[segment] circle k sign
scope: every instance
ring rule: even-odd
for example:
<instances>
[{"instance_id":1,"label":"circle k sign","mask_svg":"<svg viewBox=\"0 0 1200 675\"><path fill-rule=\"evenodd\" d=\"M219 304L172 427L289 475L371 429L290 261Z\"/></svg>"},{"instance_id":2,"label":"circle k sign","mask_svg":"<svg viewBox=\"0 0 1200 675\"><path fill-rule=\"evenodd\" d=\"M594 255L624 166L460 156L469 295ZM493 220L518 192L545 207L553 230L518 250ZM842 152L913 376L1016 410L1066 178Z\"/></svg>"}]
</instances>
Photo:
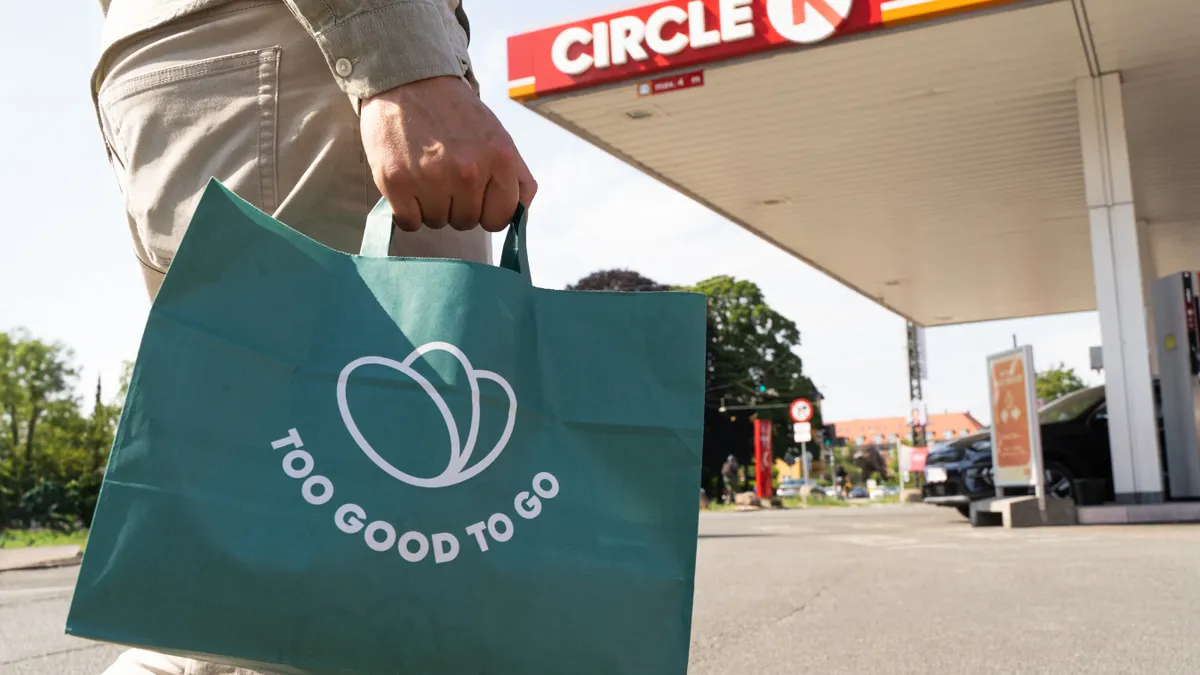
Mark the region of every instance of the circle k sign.
<instances>
[{"instance_id":1,"label":"circle k sign","mask_svg":"<svg viewBox=\"0 0 1200 675\"><path fill-rule=\"evenodd\" d=\"M788 40L796 43L807 44L822 41L832 36L848 18L853 4L853 0L767 0L766 5L768 18L775 31Z\"/></svg>"}]
</instances>

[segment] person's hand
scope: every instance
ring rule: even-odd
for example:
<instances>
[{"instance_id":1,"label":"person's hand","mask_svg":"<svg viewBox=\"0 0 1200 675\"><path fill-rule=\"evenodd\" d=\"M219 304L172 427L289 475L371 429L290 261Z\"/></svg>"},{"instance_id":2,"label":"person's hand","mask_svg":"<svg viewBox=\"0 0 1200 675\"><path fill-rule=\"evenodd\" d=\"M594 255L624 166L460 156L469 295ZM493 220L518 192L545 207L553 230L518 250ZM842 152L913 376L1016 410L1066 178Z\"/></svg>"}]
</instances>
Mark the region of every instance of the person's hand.
<instances>
[{"instance_id":1,"label":"person's hand","mask_svg":"<svg viewBox=\"0 0 1200 675\"><path fill-rule=\"evenodd\" d=\"M460 231L480 226L493 233L506 228L519 203L529 206L537 190L536 183L506 130L466 83L454 77L437 77L397 87L365 100L361 110L361 130L366 156L377 186L392 208L394 224L404 231L417 231L424 225L436 229L449 225Z\"/></svg>"}]
</instances>

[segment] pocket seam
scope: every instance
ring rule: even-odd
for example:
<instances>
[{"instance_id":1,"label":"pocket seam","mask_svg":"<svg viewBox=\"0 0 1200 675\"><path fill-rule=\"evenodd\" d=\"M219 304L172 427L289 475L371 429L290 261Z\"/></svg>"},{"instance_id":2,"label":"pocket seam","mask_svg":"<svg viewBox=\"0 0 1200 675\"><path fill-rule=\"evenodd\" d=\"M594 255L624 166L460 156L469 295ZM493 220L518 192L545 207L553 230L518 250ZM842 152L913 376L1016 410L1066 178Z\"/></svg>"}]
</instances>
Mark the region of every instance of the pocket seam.
<instances>
[{"instance_id":1,"label":"pocket seam","mask_svg":"<svg viewBox=\"0 0 1200 675\"><path fill-rule=\"evenodd\" d=\"M279 63L281 47L274 47L261 50L258 56L258 89L260 126L259 131L259 182L263 211L272 215L278 207L278 194L277 160L278 148L277 137L279 94Z\"/></svg>"},{"instance_id":2,"label":"pocket seam","mask_svg":"<svg viewBox=\"0 0 1200 675\"><path fill-rule=\"evenodd\" d=\"M158 86L215 75L260 65L262 53L277 51L279 47L273 47L236 53L167 67L116 82L110 87L102 89L98 94L98 98L102 104L110 105L134 95L144 93Z\"/></svg>"}]
</instances>

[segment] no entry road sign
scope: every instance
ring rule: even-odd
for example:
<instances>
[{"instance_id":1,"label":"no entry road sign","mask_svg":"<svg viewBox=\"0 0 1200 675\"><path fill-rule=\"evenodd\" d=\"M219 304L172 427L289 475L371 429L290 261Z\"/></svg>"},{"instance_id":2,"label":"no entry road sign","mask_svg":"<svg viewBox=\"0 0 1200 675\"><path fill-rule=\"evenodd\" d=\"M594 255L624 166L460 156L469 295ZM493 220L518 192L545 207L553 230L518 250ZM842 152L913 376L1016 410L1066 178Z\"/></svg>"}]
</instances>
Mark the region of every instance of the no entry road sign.
<instances>
[{"instance_id":1,"label":"no entry road sign","mask_svg":"<svg viewBox=\"0 0 1200 675\"><path fill-rule=\"evenodd\" d=\"M806 399L800 398L793 401L789 409L791 419L796 423L807 423L812 419L813 413L813 405Z\"/></svg>"}]
</instances>

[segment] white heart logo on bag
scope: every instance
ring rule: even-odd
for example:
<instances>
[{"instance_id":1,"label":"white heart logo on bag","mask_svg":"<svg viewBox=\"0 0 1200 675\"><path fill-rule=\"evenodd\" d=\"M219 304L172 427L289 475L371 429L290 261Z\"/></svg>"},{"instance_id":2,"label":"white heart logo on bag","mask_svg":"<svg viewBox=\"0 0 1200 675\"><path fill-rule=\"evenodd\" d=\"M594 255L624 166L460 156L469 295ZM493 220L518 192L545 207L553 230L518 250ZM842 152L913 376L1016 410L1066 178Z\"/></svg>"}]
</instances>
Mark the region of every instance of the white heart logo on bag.
<instances>
[{"instance_id":1,"label":"white heart logo on bag","mask_svg":"<svg viewBox=\"0 0 1200 675\"><path fill-rule=\"evenodd\" d=\"M475 368L459 348L446 342L431 342L417 348L402 361L380 356L361 357L349 363L340 373L336 387L336 399L341 418L349 434L362 452L375 466L402 483L419 488L449 488L479 475L497 460L511 439L516 421L517 398L509 382L495 372ZM383 458L364 437L350 412L347 397L347 387L354 372L368 365L384 366L406 375L419 385L436 405L449 436L450 449L447 467L438 476L423 478L405 473ZM346 502L337 507L333 519L337 528L347 534L361 534L367 547L378 552L397 550L403 560L416 563L426 559L432 551L435 563L449 562L457 558L460 548L458 537L451 532L425 533L412 529L400 535L392 524L383 520L368 521L366 510L358 504ZM445 399L429 379L417 372L413 366L418 359L433 351L445 352L455 357L465 370L471 395L471 421L465 444L461 438L459 428ZM270 443L273 450L292 448L283 458L282 466L285 476L302 481L301 492L304 501L315 506L323 506L334 498L334 484L328 477L314 472L316 461L305 445L297 429L291 428L287 435ZM482 379L498 384L507 396L509 403L504 431L488 453L472 465L471 461L477 444L481 409L479 383ZM518 518L531 521L542 513L543 501L555 498L559 491L558 479L547 471L534 475L529 489L518 492L512 500L513 512ZM489 551L489 542L508 542L514 534L514 521L505 512L494 512L489 517L464 527L465 534L475 539L481 552Z\"/></svg>"},{"instance_id":2,"label":"white heart logo on bag","mask_svg":"<svg viewBox=\"0 0 1200 675\"><path fill-rule=\"evenodd\" d=\"M495 461L510 439L516 419L517 401L509 382L494 372L474 369L464 353L453 345L442 342L431 342L415 349L403 362L376 356L362 357L348 364L340 374L337 387L337 399L342 418L350 434L363 452L381 469L395 479L416 487L439 488L458 484L480 473ZM443 473L433 478L414 477L398 469L378 454L361 433L349 410L346 393L348 381L355 370L366 365L376 365L389 367L410 377L430 396L441 414L449 433L451 447L449 464ZM460 442L459 429L446 402L429 380L416 371L412 366L415 361L430 351L443 351L455 357L464 368L468 378L471 394L471 423L465 446ZM481 379L497 383L509 397L509 407L506 425L499 441L489 453L473 467L467 467L477 441L480 413L480 398L479 383Z\"/></svg>"}]
</instances>

